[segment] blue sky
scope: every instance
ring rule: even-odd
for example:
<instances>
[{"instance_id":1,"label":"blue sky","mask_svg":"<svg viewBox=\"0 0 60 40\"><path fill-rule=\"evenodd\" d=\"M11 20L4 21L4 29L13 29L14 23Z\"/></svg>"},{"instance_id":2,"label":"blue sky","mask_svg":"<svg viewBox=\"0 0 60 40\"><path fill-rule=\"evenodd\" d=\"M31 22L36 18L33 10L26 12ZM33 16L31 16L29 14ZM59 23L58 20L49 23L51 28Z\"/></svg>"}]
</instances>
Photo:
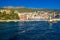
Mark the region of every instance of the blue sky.
<instances>
[{"instance_id":1,"label":"blue sky","mask_svg":"<svg viewBox=\"0 0 60 40\"><path fill-rule=\"evenodd\" d=\"M56 9L60 9L60 0L0 0L0 7L9 6L22 6L30 8L47 8Z\"/></svg>"}]
</instances>

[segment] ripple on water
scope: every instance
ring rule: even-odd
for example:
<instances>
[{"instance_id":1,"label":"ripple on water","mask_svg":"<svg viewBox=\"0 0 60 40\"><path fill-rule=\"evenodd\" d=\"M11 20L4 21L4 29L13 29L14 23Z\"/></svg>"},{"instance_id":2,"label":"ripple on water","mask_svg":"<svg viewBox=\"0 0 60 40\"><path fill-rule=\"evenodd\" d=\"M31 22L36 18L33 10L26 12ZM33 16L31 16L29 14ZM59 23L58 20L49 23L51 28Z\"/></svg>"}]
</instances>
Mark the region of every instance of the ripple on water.
<instances>
[{"instance_id":1,"label":"ripple on water","mask_svg":"<svg viewBox=\"0 0 60 40\"><path fill-rule=\"evenodd\" d=\"M51 25L47 22L41 21L43 22L39 21L31 21L33 22L29 21L31 22L5 22L1 23L0 21L0 40L60 40L59 36L60 38L60 22L55 23ZM49 29L49 27L52 27L52 29Z\"/></svg>"}]
</instances>

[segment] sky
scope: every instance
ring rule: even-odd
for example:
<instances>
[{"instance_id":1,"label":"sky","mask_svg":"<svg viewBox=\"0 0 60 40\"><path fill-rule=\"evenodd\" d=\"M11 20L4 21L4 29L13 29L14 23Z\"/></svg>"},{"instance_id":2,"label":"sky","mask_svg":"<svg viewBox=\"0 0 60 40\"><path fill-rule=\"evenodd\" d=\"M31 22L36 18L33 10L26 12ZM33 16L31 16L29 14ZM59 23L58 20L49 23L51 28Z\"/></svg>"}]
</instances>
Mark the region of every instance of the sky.
<instances>
[{"instance_id":1,"label":"sky","mask_svg":"<svg viewBox=\"0 0 60 40\"><path fill-rule=\"evenodd\" d=\"M0 7L9 6L21 6L29 8L47 8L56 9L60 9L60 0L0 0Z\"/></svg>"}]
</instances>

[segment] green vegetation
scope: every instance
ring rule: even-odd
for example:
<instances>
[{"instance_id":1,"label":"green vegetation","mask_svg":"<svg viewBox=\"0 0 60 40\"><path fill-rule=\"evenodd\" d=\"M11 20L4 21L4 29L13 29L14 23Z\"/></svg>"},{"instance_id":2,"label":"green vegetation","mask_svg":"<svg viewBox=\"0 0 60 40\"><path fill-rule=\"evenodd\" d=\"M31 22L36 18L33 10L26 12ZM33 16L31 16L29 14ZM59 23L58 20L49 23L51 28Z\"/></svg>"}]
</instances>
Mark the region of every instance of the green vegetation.
<instances>
[{"instance_id":1,"label":"green vegetation","mask_svg":"<svg viewBox=\"0 0 60 40\"><path fill-rule=\"evenodd\" d=\"M0 20L18 20L19 19L18 14L15 13L14 15L13 13L11 14L12 13L6 14L5 10L2 14L0 11Z\"/></svg>"},{"instance_id":2,"label":"green vegetation","mask_svg":"<svg viewBox=\"0 0 60 40\"><path fill-rule=\"evenodd\" d=\"M14 14L15 9L14 11L14 9L9 9L12 11L9 13Z\"/></svg>"},{"instance_id":3,"label":"green vegetation","mask_svg":"<svg viewBox=\"0 0 60 40\"><path fill-rule=\"evenodd\" d=\"M33 12L37 11L37 9L27 8L21 8L17 9L14 9L21 13L22 12Z\"/></svg>"}]
</instances>

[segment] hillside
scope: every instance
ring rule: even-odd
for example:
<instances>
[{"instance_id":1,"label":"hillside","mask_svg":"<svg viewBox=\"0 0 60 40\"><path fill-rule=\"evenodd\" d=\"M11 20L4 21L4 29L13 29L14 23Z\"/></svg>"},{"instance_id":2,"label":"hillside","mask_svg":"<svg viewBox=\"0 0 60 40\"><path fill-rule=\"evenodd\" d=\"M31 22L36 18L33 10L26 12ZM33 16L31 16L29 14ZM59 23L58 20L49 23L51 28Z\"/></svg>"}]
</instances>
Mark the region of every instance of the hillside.
<instances>
[{"instance_id":1,"label":"hillside","mask_svg":"<svg viewBox=\"0 0 60 40\"><path fill-rule=\"evenodd\" d=\"M60 13L60 9L52 9L40 8L31 8L19 7L3 7L5 8L0 8L0 9L4 9L13 10L11 9L16 10L19 12L33 12L42 11L49 12L47 11L52 12Z\"/></svg>"}]
</instances>

